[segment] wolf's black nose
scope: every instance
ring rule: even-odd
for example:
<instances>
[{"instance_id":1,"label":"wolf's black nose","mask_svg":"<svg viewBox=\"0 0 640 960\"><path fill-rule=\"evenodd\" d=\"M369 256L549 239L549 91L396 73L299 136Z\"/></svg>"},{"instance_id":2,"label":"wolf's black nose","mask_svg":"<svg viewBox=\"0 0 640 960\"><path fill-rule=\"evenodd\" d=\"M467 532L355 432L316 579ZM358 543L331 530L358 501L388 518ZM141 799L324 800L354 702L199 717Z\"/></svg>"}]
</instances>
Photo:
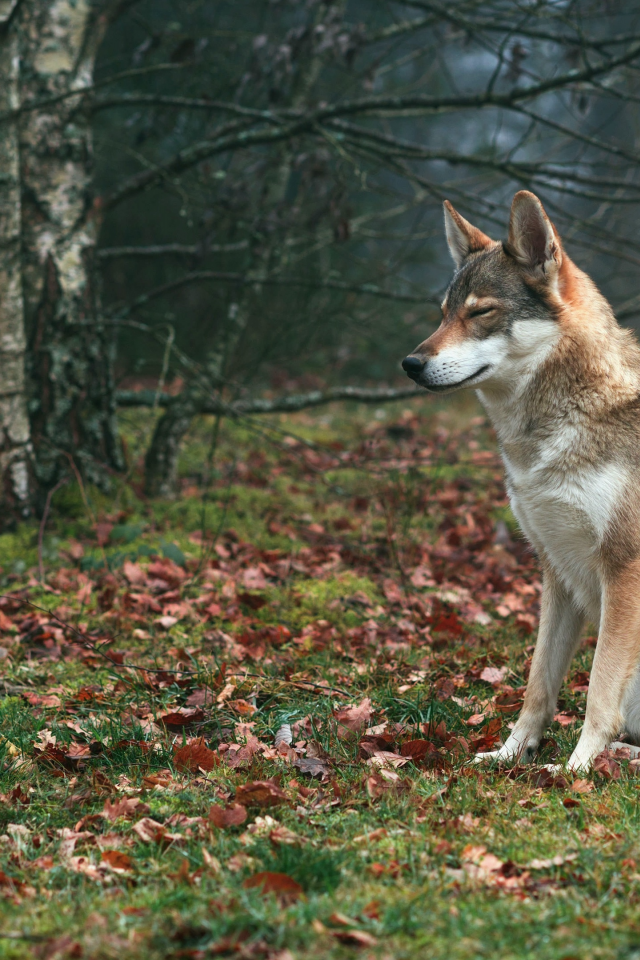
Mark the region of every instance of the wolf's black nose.
<instances>
[{"instance_id":1,"label":"wolf's black nose","mask_svg":"<svg viewBox=\"0 0 640 960\"><path fill-rule=\"evenodd\" d=\"M402 362L402 366L408 376L414 379L420 374L424 366L424 362L416 356L411 356L411 355L404 358Z\"/></svg>"}]
</instances>

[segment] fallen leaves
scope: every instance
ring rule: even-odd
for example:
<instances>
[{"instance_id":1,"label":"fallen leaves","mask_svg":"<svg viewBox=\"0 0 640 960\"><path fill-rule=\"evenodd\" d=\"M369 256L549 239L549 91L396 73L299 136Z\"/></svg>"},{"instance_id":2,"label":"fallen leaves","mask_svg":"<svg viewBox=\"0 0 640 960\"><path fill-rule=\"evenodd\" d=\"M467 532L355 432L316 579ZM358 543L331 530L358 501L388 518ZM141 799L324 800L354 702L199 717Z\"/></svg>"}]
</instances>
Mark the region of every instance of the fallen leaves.
<instances>
[{"instance_id":1,"label":"fallen leaves","mask_svg":"<svg viewBox=\"0 0 640 960\"><path fill-rule=\"evenodd\" d=\"M284 902L292 902L300 898L304 892L302 886L287 874L278 872L263 871L245 879L242 884L245 889L259 889L263 895L271 893L275 894Z\"/></svg>"},{"instance_id":2,"label":"fallen leaves","mask_svg":"<svg viewBox=\"0 0 640 960\"><path fill-rule=\"evenodd\" d=\"M199 770L208 773L221 763L219 755L207 747L202 737L180 747L174 748L173 760L177 770L185 772L195 773Z\"/></svg>"},{"instance_id":3,"label":"fallen leaves","mask_svg":"<svg viewBox=\"0 0 640 960\"><path fill-rule=\"evenodd\" d=\"M237 787L236 792L236 803L246 806L270 807L278 805L287 801L287 795L283 789L271 781L254 781Z\"/></svg>"},{"instance_id":4,"label":"fallen leaves","mask_svg":"<svg viewBox=\"0 0 640 960\"><path fill-rule=\"evenodd\" d=\"M235 803L226 808L216 804L211 806L209 811L208 818L211 823L217 828L224 829L230 826L238 826L244 823L247 818L247 811L245 806L239 803Z\"/></svg>"},{"instance_id":5,"label":"fallen leaves","mask_svg":"<svg viewBox=\"0 0 640 960\"><path fill-rule=\"evenodd\" d=\"M370 698L367 697L362 700L360 704L334 711L334 716L338 723L338 736L347 737L364 729L367 725L372 715L372 707Z\"/></svg>"},{"instance_id":6,"label":"fallen leaves","mask_svg":"<svg viewBox=\"0 0 640 960\"><path fill-rule=\"evenodd\" d=\"M137 816L148 813L151 809L147 804L142 802L138 797L122 797L112 802L110 799L106 799L101 816L112 823L120 819L132 819Z\"/></svg>"}]
</instances>

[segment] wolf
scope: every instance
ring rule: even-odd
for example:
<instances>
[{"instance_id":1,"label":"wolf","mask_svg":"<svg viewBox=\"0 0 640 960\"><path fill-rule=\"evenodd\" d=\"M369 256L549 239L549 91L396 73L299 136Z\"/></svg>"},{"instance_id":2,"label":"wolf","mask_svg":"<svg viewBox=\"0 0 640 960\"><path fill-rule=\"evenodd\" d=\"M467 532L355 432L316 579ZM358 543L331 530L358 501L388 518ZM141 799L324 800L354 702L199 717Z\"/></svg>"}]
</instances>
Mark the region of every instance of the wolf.
<instances>
[{"instance_id":1,"label":"wolf","mask_svg":"<svg viewBox=\"0 0 640 960\"><path fill-rule=\"evenodd\" d=\"M584 772L624 729L629 740L640 744L640 347L631 331L619 327L610 305L591 279L567 255L557 231L536 195L520 190L512 201L507 241L497 243L463 218L447 200L444 205L445 231L455 270L442 304L442 320L438 329L401 362L409 377L431 393L450 393L465 388L475 389L495 429L503 459L511 508L539 558L543 582L539 631L521 715L501 749L476 759L530 760L554 714L558 693L587 619L598 625L599 633L592 666L584 724L567 768Z\"/></svg>"}]
</instances>

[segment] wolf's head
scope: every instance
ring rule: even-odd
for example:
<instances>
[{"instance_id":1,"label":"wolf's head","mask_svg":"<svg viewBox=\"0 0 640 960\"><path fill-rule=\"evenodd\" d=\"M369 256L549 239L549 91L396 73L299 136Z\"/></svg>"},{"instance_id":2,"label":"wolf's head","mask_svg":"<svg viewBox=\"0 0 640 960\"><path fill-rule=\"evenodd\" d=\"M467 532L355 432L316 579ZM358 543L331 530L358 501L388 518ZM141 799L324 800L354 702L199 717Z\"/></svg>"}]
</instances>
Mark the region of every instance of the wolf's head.
<instances>
[{"instance_id":1,"label":"wolf's head","mask_svg":"<svg viewBox=\"0 0 640 960\"><path fill-rule=\"evenodd\" d=\"M503 243L493 241L461 216L447 200L444 205L445 230L448 244L456 269L442 304L443 321L436 331L401 362L408 376L418 384L433 392L449 392L463 387L506 388L541 363L560 337L559 319L568 288L577 270L564 254L559 236L537 197L528 191L520 191L514 196L511 211L508 240Z\"/></svg>"}]
</instances>

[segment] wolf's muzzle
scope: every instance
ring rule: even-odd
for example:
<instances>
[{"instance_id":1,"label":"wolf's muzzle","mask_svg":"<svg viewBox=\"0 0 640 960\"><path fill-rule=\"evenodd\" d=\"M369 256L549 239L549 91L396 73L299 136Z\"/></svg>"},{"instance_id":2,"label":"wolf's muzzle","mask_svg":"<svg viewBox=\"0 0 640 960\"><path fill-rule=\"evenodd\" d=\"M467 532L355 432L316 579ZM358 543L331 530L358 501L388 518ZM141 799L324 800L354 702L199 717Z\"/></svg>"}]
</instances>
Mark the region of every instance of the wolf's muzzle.
<instances>
[{"instance_id":1,"label":"wolf's muzzle","mask_svg":"<svg viewBox=\"0 0 640 960\"><path fill-rule=\"evenodd\" d=\"M411 379L416 380L420 375L425 365L424 361L417 357L412 355L409 355L402 360L402 367Z\"/></svg>"}]
</instances>

